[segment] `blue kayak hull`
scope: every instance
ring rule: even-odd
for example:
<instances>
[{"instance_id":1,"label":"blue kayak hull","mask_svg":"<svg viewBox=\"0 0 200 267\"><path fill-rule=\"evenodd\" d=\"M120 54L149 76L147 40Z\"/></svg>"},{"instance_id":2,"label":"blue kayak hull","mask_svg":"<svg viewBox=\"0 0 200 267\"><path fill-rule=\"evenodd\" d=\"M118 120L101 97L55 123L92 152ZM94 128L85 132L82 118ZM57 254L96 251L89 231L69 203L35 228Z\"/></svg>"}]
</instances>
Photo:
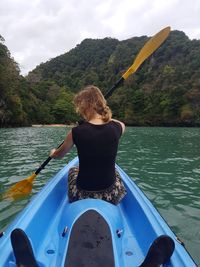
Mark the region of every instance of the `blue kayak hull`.
<instances>
[{"instance_id":1,"label":"blue kayak hull","mask_svg":"<svg viewBox=\"0 0 200 267\"><path fill-rule=\"evenodd\" d=\"M8 267L15 266L15 259L10 240L10 234L14 228L18 228L23 229L29 238L33 248L34 254L39 266L54 267L60 267L65 266L65 261L72 227L80 216L87 211L93 210L99 213L105 220L110 228L112 239L115 267L130 267L139 266L144 259L152 242L160 235L168 235L175 241L175 250L170 260L166 266L183 267L189 267L197 266L183 246L178 242L176 237L164 220L146 197L136 185L118 165L116 167L120 174L127 189L127 194L118 206L116 206L102 200L88 199L77 201L73 203L68 203L67 190L67 178L69 169L78 164L78 159L75 158L51 179L49 183L37 194L6 230L4 236L0 238L0 259L1 267Z\"/></svg>"}]
</instances>

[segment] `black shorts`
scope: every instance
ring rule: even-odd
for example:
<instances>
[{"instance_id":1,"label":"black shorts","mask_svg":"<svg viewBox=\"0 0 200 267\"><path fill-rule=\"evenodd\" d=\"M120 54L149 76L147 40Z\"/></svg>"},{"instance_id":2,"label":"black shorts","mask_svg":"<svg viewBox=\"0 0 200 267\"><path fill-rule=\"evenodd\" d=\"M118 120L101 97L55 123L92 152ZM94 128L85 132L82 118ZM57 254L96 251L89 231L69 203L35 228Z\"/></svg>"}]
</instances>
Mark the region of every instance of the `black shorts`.
<instances>
[{"instance_id":1,"label":"black shorts","mask_svg":"<svg viewBox=\"0 0 200 267\"><path fill-rule=\"evenodd\" d=\"M89 198L101 199L116 205L119 203L126 194L126 189L124 185L118 172L116 170L116 180L113 185L112 185L108 188L104 190L96 191L89 191L81 189L78 188L76 184L76 179L79 171L78 167L74 167L69 170L68 181L68 192L69 202L73 202L77 200Z\"/></svg>"}]
</instances>

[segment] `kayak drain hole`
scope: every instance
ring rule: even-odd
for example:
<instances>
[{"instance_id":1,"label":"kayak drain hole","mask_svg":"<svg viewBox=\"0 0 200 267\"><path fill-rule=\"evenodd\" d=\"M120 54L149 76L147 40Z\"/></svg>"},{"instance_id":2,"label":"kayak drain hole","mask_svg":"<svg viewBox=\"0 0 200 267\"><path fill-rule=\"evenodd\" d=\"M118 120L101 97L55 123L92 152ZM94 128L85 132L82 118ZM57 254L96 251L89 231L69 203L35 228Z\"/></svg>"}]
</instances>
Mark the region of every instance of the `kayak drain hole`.
<instances>
[{"instance_id":1,"label":"kayak drain hole","mask_svg":"<svg viewBox=\"0 0 200 267\"><path fill-rule=\"evenodd\" d=\"M130 251L126 251L125 255L126 254L128 256L132 256L134 254Z\"/></svg>"},{"instance_id":2,"label":"kayak drain hole","mask_svg":"<svg viewBox=\"0 0 200 267\"><path fill-rule=\"evenodd\" d=\"M47 254L54 254L56 252L54 250L50 249L48 251L47 249Z\"/></svg>"}]
</instances>

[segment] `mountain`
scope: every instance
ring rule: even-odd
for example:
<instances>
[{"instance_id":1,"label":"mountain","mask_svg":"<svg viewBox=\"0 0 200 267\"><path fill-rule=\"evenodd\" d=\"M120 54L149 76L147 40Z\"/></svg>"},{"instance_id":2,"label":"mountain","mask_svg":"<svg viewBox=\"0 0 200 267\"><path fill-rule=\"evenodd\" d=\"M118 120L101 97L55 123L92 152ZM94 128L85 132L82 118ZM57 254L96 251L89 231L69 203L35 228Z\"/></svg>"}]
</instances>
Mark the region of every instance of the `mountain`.
<instances>
[{"instance_id":1,"label":"mountain","mask_svg":"<svg viewBox=\"0 0 200 267\"><path fill-rule=\"evenodd\" d=\"M115 117L124 121L130 125L200 126L200 40L190 40L183 32L177 31L172 31L167 39L161 47L139 68L137 72L128 79L121 88L117 89L108 101ZM121 41L112 38L96 39L86 39L70 51L36 67L23 81L23 88L19 97L21 99L22 109L26 116L27 123L69 123L77 120L72 102L73 97L75 93L88 84L95 84L105 93L121 76L133 62L134 58L147 40L148 36L140 36ZM26 101L23 99L26 94Z\"/></svg>"}]
</instances>

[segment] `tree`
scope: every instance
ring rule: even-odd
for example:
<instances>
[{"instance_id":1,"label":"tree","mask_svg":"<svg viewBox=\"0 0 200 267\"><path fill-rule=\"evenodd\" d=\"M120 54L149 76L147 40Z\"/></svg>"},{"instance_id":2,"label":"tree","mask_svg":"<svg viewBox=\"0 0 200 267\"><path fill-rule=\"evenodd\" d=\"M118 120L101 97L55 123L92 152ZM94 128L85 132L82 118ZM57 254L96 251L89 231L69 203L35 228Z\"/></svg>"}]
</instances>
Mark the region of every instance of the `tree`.
<instances>
[{"instance_id":1,"label":"tree","mask_svg":"<svg viewBox=\"0 0 200 267\"><path fill-rule=\"evenodd\" d=\"M73 103L73 94L68 90L64 88L63 87L52 109L52 113L54 116L57 123L63 123L67 124L76 121L77 117L77 115L76 115Z\"/></svg>"}]
</instances>

